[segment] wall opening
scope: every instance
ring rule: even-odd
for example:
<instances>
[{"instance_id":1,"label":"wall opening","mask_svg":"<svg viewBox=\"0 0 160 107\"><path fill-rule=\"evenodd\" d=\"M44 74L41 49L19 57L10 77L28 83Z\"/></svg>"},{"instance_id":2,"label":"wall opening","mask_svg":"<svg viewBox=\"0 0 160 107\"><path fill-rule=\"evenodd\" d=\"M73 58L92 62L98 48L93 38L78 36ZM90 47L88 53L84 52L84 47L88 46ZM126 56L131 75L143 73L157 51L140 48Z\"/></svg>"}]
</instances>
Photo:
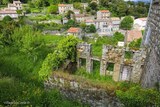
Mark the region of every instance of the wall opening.
<instances>
[{"instance_id":1,"label":"wall opening","mask_svg":"<svg viewBox=\"0 0 160 107\"><path fill-rule=\"evenodd\" d=\"M82 58L80 58L80 68L86 68L86 59Z\"/></svg>"},{"instance_id":2,"label":"wall opening","mask_svg":"<svg viewBox=\"0 0 160 107\"><path fill-rule=\"evenodd\" d=\"M133 57L133 52L131 51L125 51L125 59L132 59Z\"/></svg>"},{"instance_id":3,"label":"wall opening","mask_svg":"<svg viewBox=\"0 0 160 107\"><path fill-rule=\"evenodd\" d=\"M114 63L107 63L106 72L107 75L113 75L114 67Z\"/></svg>"},{"instance_id":4,"label":"wall opening","mask_svg":"<svg viewBox=\"0 0 160 107\"><path fill-rule=\"evenodd\" d=\"M95 60L93 60L93 73L100 74L100 62Z\"/></svg>"},{"instance_id":5,"label":"wall opening","mask_svg":"<svg viewBox=\"0 0 160 107\"><path fill-rule=\"evenodd\" d=\"M121 74L121 78L120 76L121 79L119 80L126 81L130 81L131 74L132 68L129 66L123 66L123 68Z\"/></svg>"}]
</instances>

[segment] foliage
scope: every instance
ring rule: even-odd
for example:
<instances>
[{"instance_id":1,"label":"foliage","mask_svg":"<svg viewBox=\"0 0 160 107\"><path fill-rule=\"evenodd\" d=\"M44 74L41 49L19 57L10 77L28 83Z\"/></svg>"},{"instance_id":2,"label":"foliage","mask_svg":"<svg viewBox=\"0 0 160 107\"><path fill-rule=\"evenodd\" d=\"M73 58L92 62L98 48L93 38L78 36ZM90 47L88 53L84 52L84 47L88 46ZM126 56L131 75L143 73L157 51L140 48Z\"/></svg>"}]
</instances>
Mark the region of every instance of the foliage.
<instances>
[{"instance_id":1,"label":"foliage","mask_svg":"<svg viewBox=\"0 0 160 107\"><path fill-rule=\"evenodd\" d=\"M65 27L64 25L65 29L69 29L71 27L77 27L77 25L76 21L72 20L69 20L66 24L65 22Z\"/></svg>"},{"instance_id":2,"label":"foliage","mask_svg":"<svg viewBox=\"0 0 160 107\"><path fill-rule=\"evenodd\" d=\"M88 33L95 33L96 32L96 28L95 25L91 24L91 25L86 26L85 31Z\"/></svg>"},{"instance_id":3,"label":"foliage","mask_svg":"<svg viewBox=\"0 0 160 107\"><path fill-rule=\"evenodd\" d=\"M75 105L79 107L82 105L76 102L70 101L64 98L57 90L45 91L43 86L43 82L38 80L38 72L42 63L44 59L44 57L39 57L37 61L35 62L31 59L26 57L26 55L22 53L18 52L12 47L4 47L6 48L1 48L0 55L1 55L0 60L1 60L0 65L0 88L1 86L0 93L0 106L8 106L3 103L7 101L12 102L27 102L29 103L24 106L34 106L43 107L46 105L48 105L48 107L52 107L54 103L54 105L62 107L64 106L69 107L71 107ZM45 56L45 54L43 54L45 50L41 50L43 51L39 52Z\"/></svg>"},{"instance_id":4,"label":"foliage","mask_svg":"<svg viewBox=\"0 0 160 107\"><path fill-rule=\"evenodd\" d=\"M100 56L101 56L102 52L102 46L105 45L109 45L116 46L119 40L120 41L124 41L124 35L118 32L114 32L116 33L114 35L110 37L111 36L100 37L92 39L88 39L86 42L92 43L93 49L92 47L92 51L93 55Z\"/></svg>"},{"instance_id":5,"label":"foliage","mask_svg":"<svg viewBox=\"0 0 160 107\"><path fill-rule=\"evenodd\" d=\"M129 43L129 46L130 48L139 49L141 45L142 39L142 38L135 40Z\"/></svg>"},{"instance_id":6,"label":"foliage","mask_svg":"<svg viewBox=\"0 0 160 107\"><path fill-rule=\"evenodd\" d=\"M3 18L3 22L12 21L13 20L10 16L6 16Z\"/></svg>"},{"instance_id":7,"label":"foliage","mask_svg":"<svg viewBox=\"0 0 160 107\"><path fill-rule=\"evenodd\" d=\"M120 26L120 28L125 30L129 30L132 29L133 25L133 18L131 16L127 16L121 21Z\"/></svg>"},{"instance_id":8,"label":"foliage","mask_svg":"<svg viewBox=\"0 0 160 107\"><path fill-rule=\"evenodd\" d=\"M56 5L52 5L48 7L48 13L55 14L56 14L58 10L58 6Z\"/></svg>"},{"instance_id":9,"label":"foliage","mask_svg":"<svg viewBox=\"0 0 160 107\"><path fill-rule=\"evenodd\" d=\"M72 17L73 15L74 17L74 12L70 10L68 11L67 12L65 16L69 21Z\"/></svg>"},{"instance_id":10,"label":"foliage","mask_svg":"<svg viewBox=\"0 0 160 107\"><path fill-rule=\"evenodd\" d=\"M160 106L160 93L153 89L143 89L139 86L136 86L132 87L128 89L125 91L117 90L116 93L117 96L123 104L127 107L139 107L154 106L152 105L156 106Z\"/></svg>"},{"instance_id":11,"label":"foliage","mask_svg":"<svg viewBox=\"0 0 160 107\"><path fill-rule=\"evenodd\" d=\"M48 75L52 73L52 70L54 70L58 69L61 64L67 59L71 60L73 63L76 59L76 44L78 43L78 39L76 37L72 36L67 36L66 38L59 42L58 46L57 47L53 53L48 54L48 55L44 61L42 65L42 67L40 71L39 70L39 75L41 79L45 79Z\"/></svg>"}]
</instances>

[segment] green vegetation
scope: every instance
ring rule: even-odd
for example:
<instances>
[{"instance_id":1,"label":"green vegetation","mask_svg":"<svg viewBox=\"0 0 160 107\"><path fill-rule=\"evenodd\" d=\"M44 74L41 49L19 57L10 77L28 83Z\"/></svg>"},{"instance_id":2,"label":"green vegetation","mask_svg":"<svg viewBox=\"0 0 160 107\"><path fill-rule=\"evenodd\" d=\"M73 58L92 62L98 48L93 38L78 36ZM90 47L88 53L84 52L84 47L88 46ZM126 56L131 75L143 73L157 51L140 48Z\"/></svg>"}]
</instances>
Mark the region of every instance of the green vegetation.
<instances>
[{"instance_id":1,"label":"green vegetation","mask_svg":"<svg viewBox=\"0 0 160 107\"><path fill-rule=\"evenodd\" d=\"M131 16L126 16L121 22L120 27L121 29L128 30L132 29L134 20L133 19Z\"/></svg>"},{"instance_id":2,"label":"green vegetation","mask_svg":"<svg viewBox=\"0 0 160 107\"><path fill-rule=\"evenodd\" d=\"M35 21L39 21L52 20L60 20L62 17L59 15L53 15L47 14L49 15L45 15L31 16L27 17L31 20Z\"/></svg>"},{"instance_id":3,"label":"green vegetation","mask_svg":"<svg viewBox=\"0 0 160 107\"><path fill-rule=\"evenodd\" d=\"M75 52L74 50L67 51L64 50L69 48L61 46L62 42L64 42L66 46L66 44L65 40L64 40L59 43L59 42L64 37L59 37L47 35L43 35L38 31L31 26L23 26L19 27L21 23L17 23L12 20L11 19L6 17L1 23L1 25L0 36L0 70L0 106L5 106L7 105L3 103L7 101L12 102L24 102L28 103L24 106L32 106L45 107L43 106L51 107L55 106L66 107L71 107L75 106L79 107L83 106L79 103L74 101L70 101L65 98L56 90L52 90L48 91L44 90L44 86L43 81L41 81L39 76L39 72L44 61L47 55L55 50L57 46L58 43L58 47L63 51L71 53L70 51ZM73 55L74 57L74 54L67 56L69 57ZM19 105L13 105L16 106L21 106ZM74 60L73 58L70 59Z\"/></svg>"},{"instance_id":4,"label":"green vegetation","mask_svg":"<svg viewBox=\"0 0 160 107\"><path fill-rule=\"evenodd\" d=\"M105 45L111 45L116 46L119 40L120 41L124 41L124 35L118 32L116 32L113 36L109 37L110 36L100 37L96 38L96 37L92 39L86 39L85 41L89 43L91 43L93 48L92 49L92 54L96 56L101 56L102 52L102 46Z\"/></svg>"},{"instance_id":5,"label":"green vegetation","mask_svg":"<svg viewBox=\"0 0 160 107\"><path fill-rule=\"evenodd\" d=\"M42 79L46 79L46 77L47 77L51 74L53 70L57 70L64 61L65 63L66 58L67 59L71 60L71 62L75 62L76 60L76 44L78 43L78 39L76 37L72 36L69 36L67 37L61 41L60 41L58 45L53 53L48 54L42 65L42 67L39 73L40 78Z\"/></svg>"},{"instance_id":6,"label":"green vegetation","mask_svg":"<svg viewBox=\"0 0 160 107\"><path fill-rule=\"evenodd\" d=\"M139 49L141 45L142 39L142 38L135 40L130 43L129 46L131 49Z\"/></svg>"}]
</instances>

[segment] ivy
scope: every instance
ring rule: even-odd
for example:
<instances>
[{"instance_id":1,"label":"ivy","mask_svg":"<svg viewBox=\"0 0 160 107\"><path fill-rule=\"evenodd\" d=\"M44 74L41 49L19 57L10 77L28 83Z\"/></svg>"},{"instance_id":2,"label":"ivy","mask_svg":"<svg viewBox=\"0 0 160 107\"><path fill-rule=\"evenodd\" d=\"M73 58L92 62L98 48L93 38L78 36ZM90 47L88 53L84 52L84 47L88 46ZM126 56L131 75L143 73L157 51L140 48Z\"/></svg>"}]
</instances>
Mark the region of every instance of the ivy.
<instances>
[{"instance_id":1,"label":"ivy","mask_svg":"<svg viewBox=\"0 0 160 107\"><path fill-rule=\"evenodd\" d=\"M42 67L39 72L39 75L41 79L45 79L47 77L51 74L53 70L57 70L63 62L65 62L66 59L68 59L72 61L73 62L77 61L76 60L76 46L79 41L76 37L72 36L67 36L67 37L61 40L53 53L48 54L48 55L44 61L42 65Z\"/></svg>"}]
</instances>

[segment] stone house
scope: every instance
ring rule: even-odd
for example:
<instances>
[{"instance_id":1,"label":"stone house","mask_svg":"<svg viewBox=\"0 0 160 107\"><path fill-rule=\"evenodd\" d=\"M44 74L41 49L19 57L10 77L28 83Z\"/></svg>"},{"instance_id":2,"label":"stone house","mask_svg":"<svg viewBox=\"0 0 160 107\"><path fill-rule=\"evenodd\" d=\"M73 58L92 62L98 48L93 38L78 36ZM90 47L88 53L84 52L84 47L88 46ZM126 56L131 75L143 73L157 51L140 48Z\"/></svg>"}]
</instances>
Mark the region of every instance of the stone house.
<instances>
[{"instance_id":1,"label":"stone house","mask_svg":"<svg viewBox=\"0 0 160 107\"><path fill-rule=\"evenodd\" d=\"M63 14L70 10L73 11L74 9L73 4L58 4L58 10L59 14Z\"/></svg>"},{"instance_id":2,"label":"stone house","mask_svg":"<svg viewBox=\"0 0 160 107\"><path fill-rule=\"evenodd\" d=\"M78 23L82 22L86 22L84 21L87 20L92 19L90 20L94 19L94 16L90 16L85 14L74 14L74 16L72 16L72 20L73 19L75 18Z\"/></svg>"},{"instance_id":3,"label":"stone house","mask_svg":"<svg viewBox=\"0 0 160 107\"><path fill-rule=\"evenodd\" d=\"M21 10L22 8L22 3L19 1L13 1L12 5L10 2L8 5L8 7L1 10L0 11L0 17L2 17L2 18L6 16L9 16L13 18L18 18L17 10Z\"/></svg>"},{"instance_id":4,"label":"stone house","mask_svg":"<svg viewBox=\"0 0 160 107\"><path fill-rule=\"evenodd\" d=\"M3 19L5 16L10 16L12 18L18 18L18 15L16 11L10 10L0 10L0 15Z\"/></svg>"},{"instance_id":5,"label":"stone house","mask_svg":"<svg viewBox=\"0 0 160 107\"><path fill-rule=\"evenodd\" d=\"M120 25L121 21L120 18L116 17L111 17L112 27L112 29L114 32L119 30Z\"/></svg>"},{"instance_id":6,"label":"stone house","mask_svg":"<svg viewBox=\"0 0 160 107\"><path fill-rule=\"evenodd\" d=\"M77 37L81 39L82 39L82 29L80 28L72 27L67 30L67 35L72 35Z\"/></svg>"},{"instance_id":7,"label":"stone house","mask_svg":"<svg viewBox=\"0 0 160 107\"><path fill-rule=\"evenodd\" d=\"M97 19L106 19L110 18L111 13L110 12L109 10L99 10L97 13Z\"/></svg>"},{"instance_id":8,"label":"stone house","mask_svg":"<svg viewBox=\"0 0 160 107\"><path fill-rule=\"evenodd\" d=\"M73 10L74 14L80 14L80 10L75 9Z\"/></svg>"},{"instance_id":9,"label":"stone house","mask_svg":"<svg viewBox=\"0 0 160 107\"><path fill-rule=\"evenodd\" d=\"M133 24L134 29L143 30L144 30L147 22L147 18L139 18L134 20L134 26Z\"/></svg>"},{"instance_id":10,"label":"stone house","mask_svg":"<svg viewBox=\"0 0 160 107\"><path fill-rule=\"evenodd\" d=\"M110 20L102 19L96 19L98 20L94 20L95 28L96 26L97 32L98 34L104 36L111 36L112 34L112 26L110 22Z\"/></svg>"}]
</instances>

